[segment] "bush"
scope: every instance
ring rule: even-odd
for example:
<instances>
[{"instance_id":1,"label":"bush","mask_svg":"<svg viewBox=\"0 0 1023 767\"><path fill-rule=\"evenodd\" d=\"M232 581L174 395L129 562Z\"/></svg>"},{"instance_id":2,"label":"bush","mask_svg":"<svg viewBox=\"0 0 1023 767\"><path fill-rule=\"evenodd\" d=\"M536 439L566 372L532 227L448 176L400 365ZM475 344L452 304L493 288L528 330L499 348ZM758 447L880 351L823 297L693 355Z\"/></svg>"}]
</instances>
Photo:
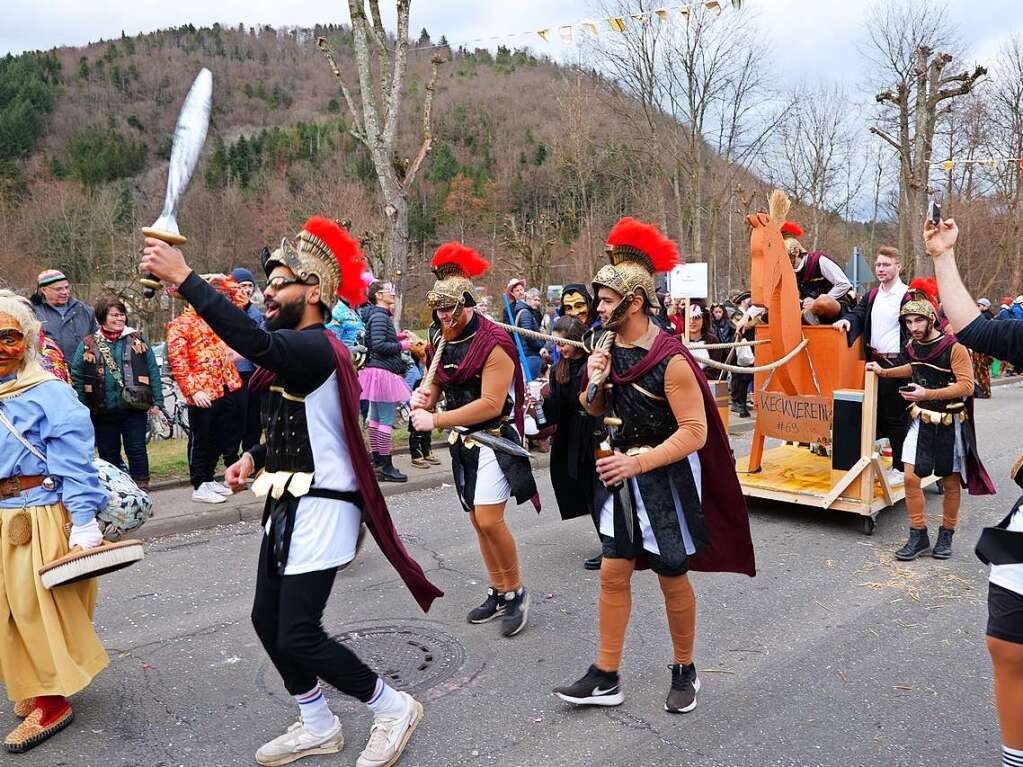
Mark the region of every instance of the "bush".
<instances>
[{"instance_id":1,"label":"bush","mask_svg":"<svg viewBox=\"0 0 1023 767\"><path fill-rule=\"evenodd\" d=\"M93 126L84 129L71 138L65 146L64 157L60 164L66 174L87 186L94 186L110 181L135 175L144 169L148 148L145 143L127 139L114 129L104 129Z\"/></svg>"}]
</instances>

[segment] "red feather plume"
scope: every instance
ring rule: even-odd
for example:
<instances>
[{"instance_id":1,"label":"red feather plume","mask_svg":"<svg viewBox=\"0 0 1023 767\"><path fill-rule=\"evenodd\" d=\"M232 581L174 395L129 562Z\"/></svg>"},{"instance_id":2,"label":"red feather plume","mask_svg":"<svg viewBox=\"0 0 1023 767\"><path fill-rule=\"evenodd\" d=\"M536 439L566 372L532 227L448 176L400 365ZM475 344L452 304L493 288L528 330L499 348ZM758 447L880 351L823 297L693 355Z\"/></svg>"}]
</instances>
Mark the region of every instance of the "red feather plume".
<instances>
[{"instance_id":1,"label":"red feather plume","mask_svg":"<svg viewBox=\"0 0 1023 767\"><path fill-rule=\"evenodd\" d=\"M939 297L937 282L935 277L928 277L926 278L918 277L913 279L909 285L909 290L917 290L922 292L926 295L933 306L937 309Z\"/></svg>"},{"instance_id":2,"label":"red feather plume","mask_svg":"<svg viewBox=\"0 0 1023 767\"><path fill-rule=\"evenodd\" d=\"M363 272L368 268L365 257L357 241L353 239L347 231L335 222L323 217L313 216L304 224L303 229L324 242L333 253L340 269L341 281L336 294L354 308L367 301L366 286L362 279Z\"/></svg>"},{"instance_id":3,"label":"red feather plume","mask_svg":"<svg viewBox=\"0 0 1023 767\"><path fill-rule=\"evenodd\" d=\"M780 228L782 235L788 234L797 239L803 236L804 232L801 226L794 222L785 221Z\"/></svg>"},{"instance_id":4,"label":"red feather plume","mask_svg":"<svg viewBox=\"0 0 1023 767\"><path fill-rule=\"evenodd\" d=\"M623 217L612 229L607 238L607 243L612 246L630 246L640 251L650 258L655 272L668 272L682 261L676 244L657 229L656 225L643 223L631 217Z\"/></svg>"},{"instance_id":5,"label":"red feather plume","mask_svg":"<svg viewBox=\"0 0 1023 767\"><path fill-rule=\"evenodd\" d=\"M436 269L447 264L453 264L458 265L466 276L470 278L482 275L486 271L490 264L479 252L462 244L458 241L452 241L442 245L437 249L431 262L431 268Z\"/></svg>"}]
</instances>

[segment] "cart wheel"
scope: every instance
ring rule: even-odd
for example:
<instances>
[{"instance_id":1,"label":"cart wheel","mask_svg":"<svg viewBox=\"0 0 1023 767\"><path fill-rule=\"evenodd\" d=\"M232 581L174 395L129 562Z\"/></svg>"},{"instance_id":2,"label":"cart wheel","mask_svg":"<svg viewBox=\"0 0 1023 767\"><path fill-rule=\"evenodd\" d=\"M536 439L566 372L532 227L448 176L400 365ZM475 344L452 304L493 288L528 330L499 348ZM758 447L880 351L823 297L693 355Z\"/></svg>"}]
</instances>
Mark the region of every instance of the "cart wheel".
<instances>
[{"instance_id":1,"label":"cart wheel","mask_svg":"<svg viewBox=\"0 0 1023 767\"><path fill-rule=\"evenodd\" d=\"M865 516L862 520L862 533L868 536L873 535L875 528L875 521L873 517L869 516Z\"/></svg>"}]
</instances>

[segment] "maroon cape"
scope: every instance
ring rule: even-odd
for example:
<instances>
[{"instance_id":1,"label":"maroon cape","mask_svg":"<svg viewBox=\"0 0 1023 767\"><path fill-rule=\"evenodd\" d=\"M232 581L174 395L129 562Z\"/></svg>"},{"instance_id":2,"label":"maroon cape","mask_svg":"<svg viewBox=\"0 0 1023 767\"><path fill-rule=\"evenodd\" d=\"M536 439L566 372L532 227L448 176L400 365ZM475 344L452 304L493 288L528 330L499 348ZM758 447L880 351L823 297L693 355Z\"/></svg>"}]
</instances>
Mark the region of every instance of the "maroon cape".
<instances>
[{"instance_id":1,"label":"maroon cape","mask_svg":"<svg viewBox=\"0 0 1023 767\"><path fill-rule=\"evenodd\" d=\"M966 467L966 475L968 494L975 496L996 494L996 489L981 461L976 443L976 431L974 427L974 439L973 444L967 446ZM925 356L918 355L914 349L912 341L906 345L907 356L912 360L920 362L929 362L958 341L952 333L945 333L940 341L929 347L930 353ZM974 415L974 398L972 394L966 398L966 408L968 417L971 424L975 424Z\"/></svg>"},{"instance_id":2,"label":"maroon cape","mask_svg":"<svg viewBox=\"0 0 1023 767\"><path fill-rule=\"evenodd\" d=\"M514 388L514 422L520 438L524 435L524 383L517 348L508 334L477 311L474 316L478 319L478 326L464 358L457 367L449 371L439 364L435 376L436 381L441 384L464 384L481 370L494 347L498 346L506 352L513 362L514 368L513 380ZM541 509L539 495L534 495L531 500L538 514Z\"/></svg>"},{"instance_id":3,"label":"maroon cape","mask_svg":"<svg viewBox=\"0 0 1023 767\"><path fill-rule=\"evenodd\" d=\"M677 354L682 356L690 366L700 386L707 425L707 437L704 446L698 451L701 467L701 505L708 532L709 544L689 558L689 569L706 572L731 572L755 576L755 557L751 536L747 509L735 469L735 463L726 432L704 373L682 341L661 329L649 351L642 360L621 376L612 371L611 380L617 387L636 381L665 359ZM589 383L584 371L583 391Z\"/></svg>"},{"instance_id":4,"label":"maroon cape","mask_svg":"<svg viewBox=\"0 0 1023 767\"><path fill-rule=\"evenodd\" d=\"M421 567L406 550L396 531L372 468L365 443L361 436L359 398L361 390L349 350L329 331L324 331L335 355L335 364L343 424L352 467L363 504L363 519L381 551L398 573L421 608L427 612L435 598L443 596L443 592L427 579ZM250 381L250 389L258 391L267 390L276 378L276 373L258 367Z\"/></svg>"}]
</instances>

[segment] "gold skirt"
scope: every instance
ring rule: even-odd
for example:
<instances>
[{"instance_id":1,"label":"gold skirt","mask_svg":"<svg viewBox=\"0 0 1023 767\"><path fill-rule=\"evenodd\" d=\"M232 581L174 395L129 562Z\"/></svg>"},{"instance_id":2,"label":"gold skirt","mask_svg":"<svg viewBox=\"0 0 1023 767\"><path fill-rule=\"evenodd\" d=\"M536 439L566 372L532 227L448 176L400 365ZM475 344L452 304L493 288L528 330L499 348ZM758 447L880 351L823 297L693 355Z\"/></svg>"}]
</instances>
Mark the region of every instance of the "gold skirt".
<instances>
[{"instance_id":1,"label":"gold skirt","mask_svg":"<svg viewBox=\"0 0 1023 767\"><path fill-rule=\"evenodd\" d=\"M8 697L14 701L41 695L70 696L86 687L97 673L108 665L109 659L93 627L92 618L96 602L97 582L95 578L47 591L38 575L38 569L68 553L68 514L63 504L17 509L0 509L0 682L5 685ZM21 543L13 542L25 539L26 519L14 520L22 512L30 517L31 540Z\"/></svg>"}]
</instances>

